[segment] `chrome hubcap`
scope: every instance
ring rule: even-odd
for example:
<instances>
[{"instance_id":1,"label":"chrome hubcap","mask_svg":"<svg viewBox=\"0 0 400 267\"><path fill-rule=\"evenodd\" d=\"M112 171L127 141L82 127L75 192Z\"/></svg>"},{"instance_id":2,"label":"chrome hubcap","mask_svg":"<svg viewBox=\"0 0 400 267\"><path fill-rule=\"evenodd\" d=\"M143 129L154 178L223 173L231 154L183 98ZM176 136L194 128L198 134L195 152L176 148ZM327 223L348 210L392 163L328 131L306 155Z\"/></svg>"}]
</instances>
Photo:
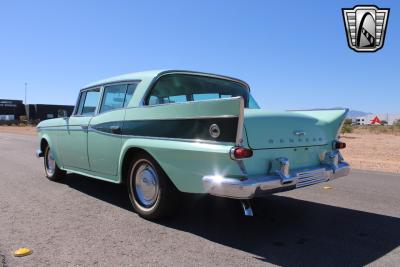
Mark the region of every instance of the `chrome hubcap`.
<instances>
[{"instance_id":1,"label":"chrome hubcap","mask_svg":"<svg viewBox=\"0 0 400 267\"><path fill-rule=\"evenodd\" d=\"M51 175L54 173L56 164L54 158L52 151L51 152L50 148L47 154L46 161L47 172Z\"/></svg>"},{"instance_id":2,"label":"chrome hubcap","mask_svg":"<svg viewBox=\"0 0 400 267\"><path fill-rule=\"evenodd\" d=\"M159 192L159 185L157 173L154 169L150 164L146 162L141 162L143 163L139 163L135 176L135 187L136 195L141 204L146 207L150 207L156 203Z\"/></svg>"}]
</instances>

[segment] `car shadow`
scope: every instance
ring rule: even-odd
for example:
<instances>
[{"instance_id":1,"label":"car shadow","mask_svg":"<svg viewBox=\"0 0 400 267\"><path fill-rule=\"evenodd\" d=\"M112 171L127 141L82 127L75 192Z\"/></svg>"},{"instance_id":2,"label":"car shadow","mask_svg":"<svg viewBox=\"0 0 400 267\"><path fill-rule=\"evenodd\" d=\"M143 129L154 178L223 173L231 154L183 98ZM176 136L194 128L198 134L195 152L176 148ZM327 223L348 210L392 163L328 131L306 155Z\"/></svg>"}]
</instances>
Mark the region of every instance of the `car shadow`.
<instances>
[{"instance_id":1,"label":"car shadow","mask_svg":"<svg viewBox=\"0 0 400 267\"><path fill-rule=\"evenodd\" d=\"M306 201L278 195L273 195L264 199L257 199L252 202L255 213L255 217L244 217L241 209L240 202L236 200L225 199L202 195L183 194L182 208L175 217L157 223L178 230L188 232L219 244L250 253L258 260L282 266L314 266L318 265L329 266L363 266L380 258L396 248L400 245L400 219L393 217ZM125 187L87 178L73 174L69 174L63 183L76 190L114 205L132 211Z\"/></svg>"}]
</instances>

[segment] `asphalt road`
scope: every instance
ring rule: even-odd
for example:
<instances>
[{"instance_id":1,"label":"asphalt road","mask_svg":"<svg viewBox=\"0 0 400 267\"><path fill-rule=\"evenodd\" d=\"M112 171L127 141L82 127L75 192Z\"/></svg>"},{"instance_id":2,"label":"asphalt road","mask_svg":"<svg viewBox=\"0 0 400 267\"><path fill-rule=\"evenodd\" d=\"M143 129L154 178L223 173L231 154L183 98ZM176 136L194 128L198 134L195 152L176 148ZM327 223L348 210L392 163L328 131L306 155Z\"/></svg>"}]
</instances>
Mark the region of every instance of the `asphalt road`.
<instances>
[{"instance_id":1,"label":"asphalt road","mask_svg":"<svg viewBox=\"0 0 400 267\"><path fill-rule=\"evenodd\" d=\"M205 196L185 196L179 213L172 219L157 223L143 220L131 210L125 189L120 186L71 174L62 183L50 182L45 178L41 159L35 159L36 137L0 133L0 265L17 266L65 266L70 265L129 266L150 265L173 266L253 266L271 264L287 266L358 266L367 264L393 266L400 266L400 176L391 174L355 171L349 176L335 181L280 194L254 202L255 218L244 217L238 201L221 199ZM12 252L23 245L33 249L33 254L23 258L13 258ZM322 189L326 185L333 186L330 190Z\"/></svg>"}]
</instances>

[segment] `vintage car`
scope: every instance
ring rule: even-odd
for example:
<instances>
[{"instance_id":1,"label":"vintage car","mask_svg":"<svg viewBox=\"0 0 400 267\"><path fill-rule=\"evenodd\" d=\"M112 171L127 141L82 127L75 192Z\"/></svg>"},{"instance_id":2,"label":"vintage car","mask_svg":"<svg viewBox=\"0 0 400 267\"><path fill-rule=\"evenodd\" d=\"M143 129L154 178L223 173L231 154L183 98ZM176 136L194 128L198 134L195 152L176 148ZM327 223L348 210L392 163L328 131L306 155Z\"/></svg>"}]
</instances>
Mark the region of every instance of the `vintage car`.
<instances>
[{"instance_id":1,"label":"vintage car","mask_svg":"<svg viewBox=\"0 0 400 267\"><path fill-rule=\"evenodd\" d=\"M347 175L350 169L338 151L346 146L337 139L347 111L343 109L275 112L261 109L250 94L249 85L239 79L207 73L171 70L167 71L151 71L128 74L100 81L87 86L81 90L72 116L42 121L37 127L40 145L36 153L38 157L44 157L45 174L49 180L60 180L67 172L79 174L114 183L126 184L133 208L141 216L148 219L157 219L169 214L178 206L179 192L202 193L241 200L246 215L253 215L248 199L328 181Z\"/></svg>"}]
</instances>

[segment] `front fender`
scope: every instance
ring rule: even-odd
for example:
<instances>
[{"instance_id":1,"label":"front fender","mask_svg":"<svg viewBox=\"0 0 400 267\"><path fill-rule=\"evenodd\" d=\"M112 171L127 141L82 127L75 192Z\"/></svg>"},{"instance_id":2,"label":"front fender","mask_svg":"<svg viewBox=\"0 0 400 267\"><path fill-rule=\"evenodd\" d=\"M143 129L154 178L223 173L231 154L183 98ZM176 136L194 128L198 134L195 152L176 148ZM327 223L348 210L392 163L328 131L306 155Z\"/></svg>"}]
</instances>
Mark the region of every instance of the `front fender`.
<instances>
[{"instance_id":1,"label":"front fender","mask_svg":"<svg viewBox=\"0 0 400 267\"><path fill-rule=\"evenodd\" d=\"M61 157L57 148L57 137L56 133L49 133L39 129L38 132L39 147L40 147L43 139L46 140L47 143L50 147L52 149L53 155L57 165L58 166L61 168L63 165L61 158ZM44 156L45 151L42 151Z\"/></svg>"}]
</instances>

